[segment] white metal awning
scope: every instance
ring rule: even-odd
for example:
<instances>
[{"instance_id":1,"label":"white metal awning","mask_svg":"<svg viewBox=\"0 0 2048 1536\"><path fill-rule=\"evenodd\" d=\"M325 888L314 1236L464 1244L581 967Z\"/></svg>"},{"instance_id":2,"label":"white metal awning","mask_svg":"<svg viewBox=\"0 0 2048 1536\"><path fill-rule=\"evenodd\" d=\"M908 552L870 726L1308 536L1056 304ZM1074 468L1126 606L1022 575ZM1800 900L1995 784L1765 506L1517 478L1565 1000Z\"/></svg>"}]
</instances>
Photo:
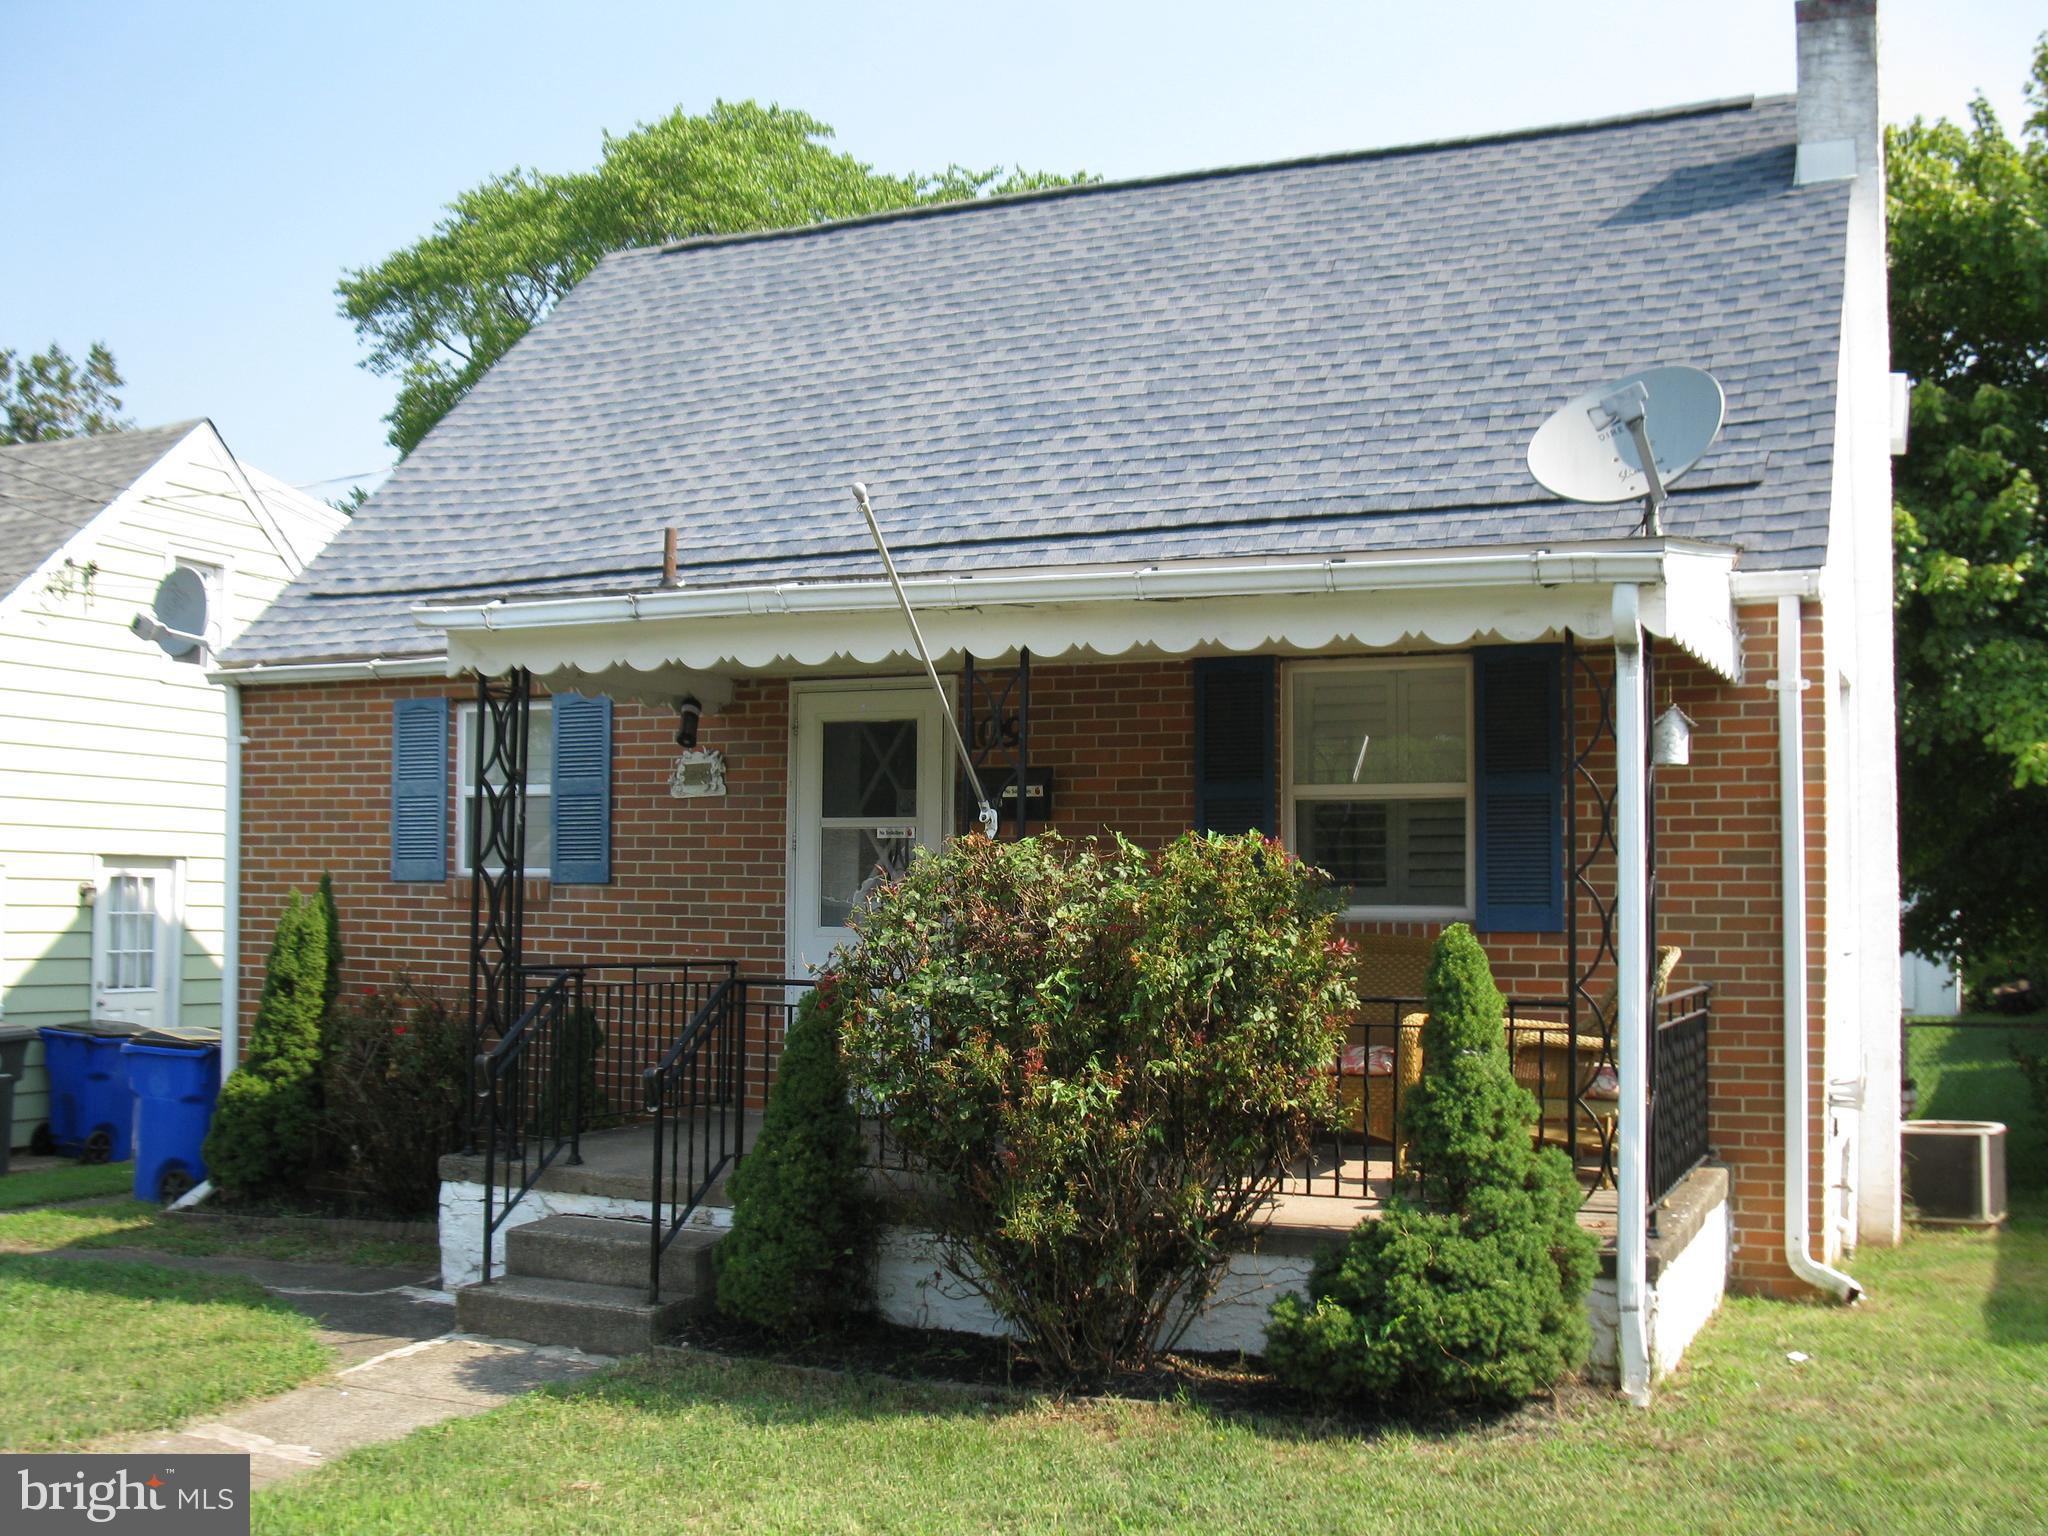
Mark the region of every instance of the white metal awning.
<instances>
[{"instance_id":1,"label":"white metal awning","mask_svg":"<svg viewBox=\"0 0 2048 1536\"><path fill-rule=\"evenodd\" d=\"M1673 539L1630 539L1575 546L1247 564L1189 563L1130 568L916 576L904 580L934 655L998 658L1027 647L1035 658L1239 653L1535 641L1570 633L1582 639L1611 638L1613 588L1637 586L1643 625L1731 680L1739 675L1739 650L1730 589L1734 550ZM910 656L906 629L888 584L872 581L665 589L637 593L418 607L415 621L446 633L448 670L496 674L522 667L556 687L659 700L693 691L708 704L737 677L895 663Z\"/></svg>"}]
</instances>

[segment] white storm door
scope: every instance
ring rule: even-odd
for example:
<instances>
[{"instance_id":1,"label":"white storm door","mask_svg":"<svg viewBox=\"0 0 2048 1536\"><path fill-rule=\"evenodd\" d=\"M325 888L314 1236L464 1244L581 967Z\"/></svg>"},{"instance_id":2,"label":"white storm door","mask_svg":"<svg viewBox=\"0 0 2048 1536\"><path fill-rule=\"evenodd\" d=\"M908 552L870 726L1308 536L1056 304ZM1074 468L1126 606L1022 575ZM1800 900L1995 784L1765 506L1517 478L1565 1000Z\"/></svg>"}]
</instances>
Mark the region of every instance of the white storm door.
<instances>
[{"instance_id":1,"label":"white storm door","mask_svg":"<svg viewBox=\"0 0 2048 1536\"><path fill-rule=\"evenodd\" d=\"M789 960L793 977L806 975L853 935L847 919L866 889L907 864L913 847L936 848L945 836L944 725L936 697L928 687L803 689L795 694L790 850Z\"/></svg>"},{"instance_id":2,"label":"white storm door","mask_svg":"<svg viewBox=\"0 0 2048 1536\"><path fill-rule=\"evenodd\" d=\"M172 861L139 860L103 861L94 908L93 1016L148 1027L164 1027L174 1021L176 1002L176 964L180 950L176 866Z\"/></svg>"}]
</instances>

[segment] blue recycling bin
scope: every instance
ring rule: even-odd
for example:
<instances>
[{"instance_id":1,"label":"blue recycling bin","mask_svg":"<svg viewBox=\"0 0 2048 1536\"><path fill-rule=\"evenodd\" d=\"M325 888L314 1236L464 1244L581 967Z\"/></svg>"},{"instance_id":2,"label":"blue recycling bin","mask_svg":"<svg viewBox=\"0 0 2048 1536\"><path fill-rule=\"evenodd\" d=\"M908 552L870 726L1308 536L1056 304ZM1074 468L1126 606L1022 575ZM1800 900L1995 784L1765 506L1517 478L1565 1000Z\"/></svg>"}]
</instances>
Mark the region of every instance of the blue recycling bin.
<instances>
[{"instance_id":1,"label":"blue recycling bin","mask_svg":"<svg viewBox=\"0 0 2048 1536\"><path fill-rule=\"evenodd\" d=\"M137 1104L134 1191L137 1200L160 1201L173 1199L206 1178L203 1148L220 1087L220 1049L217 1044L152 1038L129 1040L119 1051Z\"/></svg>"},{"instance_id":2,"label":"blue recycling bin","mask_svg":"<svg viewBox=\"0 0 2048 1536\"><path fill-rule=\"evenodd\" d=\"M125 1161L131 1156L135 1101L119 1056L124 1040L135 1033L135 1026L109 1021L94 1021L72 1026L43 1026L38 1030L44 1044L49 1096L47 1133L37 1139L37 1149L62 1152L88 1162Z\"/></svg>"}]
</instances>

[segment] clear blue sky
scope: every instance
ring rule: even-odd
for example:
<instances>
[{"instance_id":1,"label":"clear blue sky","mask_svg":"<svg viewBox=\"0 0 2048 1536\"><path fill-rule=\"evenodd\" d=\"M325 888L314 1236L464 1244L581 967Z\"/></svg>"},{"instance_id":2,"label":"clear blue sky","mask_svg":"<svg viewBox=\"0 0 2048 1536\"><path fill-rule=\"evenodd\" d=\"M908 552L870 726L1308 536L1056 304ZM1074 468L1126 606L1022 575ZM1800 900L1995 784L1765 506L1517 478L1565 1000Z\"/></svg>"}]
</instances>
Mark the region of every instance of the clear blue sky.
<instances>
[{"instance_id":1,"label":"clear blue sky","mask_svg":"<svg viewBox=\"0 0 2048 1536\"><path fill-rule=\"evenodd\" d=\"M1739 94L1789 92L1794 80L1792 0L1533 0L1117 3L953 4L593 3L283 0L260 4L0 0L0 347L110 343L128 379L127 410L141 425L210 415L241 457L295 484L383 470L389 386L359 369L357 341L333 308L336 275L417 238L458 190L515 165L567 171L595 163L602 134L725 96L798 106L836 126L839 146L889 171L1004 163L1122 177L1491 131ZM1958 115L1980 87L2016 132L2031 41L2048 23L2038 0L1881 0L1887 117Z\"/></svg>"}]
</instances>

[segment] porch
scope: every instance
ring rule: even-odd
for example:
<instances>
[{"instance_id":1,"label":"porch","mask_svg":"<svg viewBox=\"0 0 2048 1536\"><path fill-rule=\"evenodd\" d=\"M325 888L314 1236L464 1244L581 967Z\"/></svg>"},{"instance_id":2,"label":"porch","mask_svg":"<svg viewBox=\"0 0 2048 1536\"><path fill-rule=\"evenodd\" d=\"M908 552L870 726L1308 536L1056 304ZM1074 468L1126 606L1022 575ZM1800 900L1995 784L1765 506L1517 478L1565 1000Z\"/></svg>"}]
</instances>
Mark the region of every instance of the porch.
<instances>
[{"instance_id":1,"label":"porch","mask_svg":"<svg viewBox=\"0 0 2048 1536\"><path fill-rule=\"evenodd\" d=\"M747 977L730 960L560 965L527 967L521 994L529 999L511 1030L476 1060L476 1118L470 1150L444 1158L441 1177L476 1209L442 1213L474 1233L443 1234L454 1282L489 1279L502 1260L504 1230L541 1215L574 1212L630 1220L644 1231L646 1295L661 1299L665 1253L687 1228L721 1229L730 1222L727 1179L759 1135L762 1109L793 1014L810 979ZM1383 1211L1408 1168L1399 1130L1404 1096L1421 1077L1426 1001L1420 995L1364 997L1330 1065L1338 1118L1315 1134L1304 1155L1275 1174L1265 1248L1305 1254ZM1509 997L1506 1039L1511 1064L1538 1104L1537 1143L1566 1153L1583 1189L1579 1220L1612 1256L1618 1235L1618 1080L1605 1001L1593 1004L1588 1025L1574 1029L1569 1000ZM1657 1000L1650 1056L1650 1236L1662 1204L1708 1156L1705 1098L1711 989L1698 985L1667 990ZM878 1116L865 1118L868 1164L885 1207L912 1221L920 1199L915 1171ZM1420 962L1425 942L1400 938L1367 953L1367 973Z\"/></svg>"}]
</instances>

